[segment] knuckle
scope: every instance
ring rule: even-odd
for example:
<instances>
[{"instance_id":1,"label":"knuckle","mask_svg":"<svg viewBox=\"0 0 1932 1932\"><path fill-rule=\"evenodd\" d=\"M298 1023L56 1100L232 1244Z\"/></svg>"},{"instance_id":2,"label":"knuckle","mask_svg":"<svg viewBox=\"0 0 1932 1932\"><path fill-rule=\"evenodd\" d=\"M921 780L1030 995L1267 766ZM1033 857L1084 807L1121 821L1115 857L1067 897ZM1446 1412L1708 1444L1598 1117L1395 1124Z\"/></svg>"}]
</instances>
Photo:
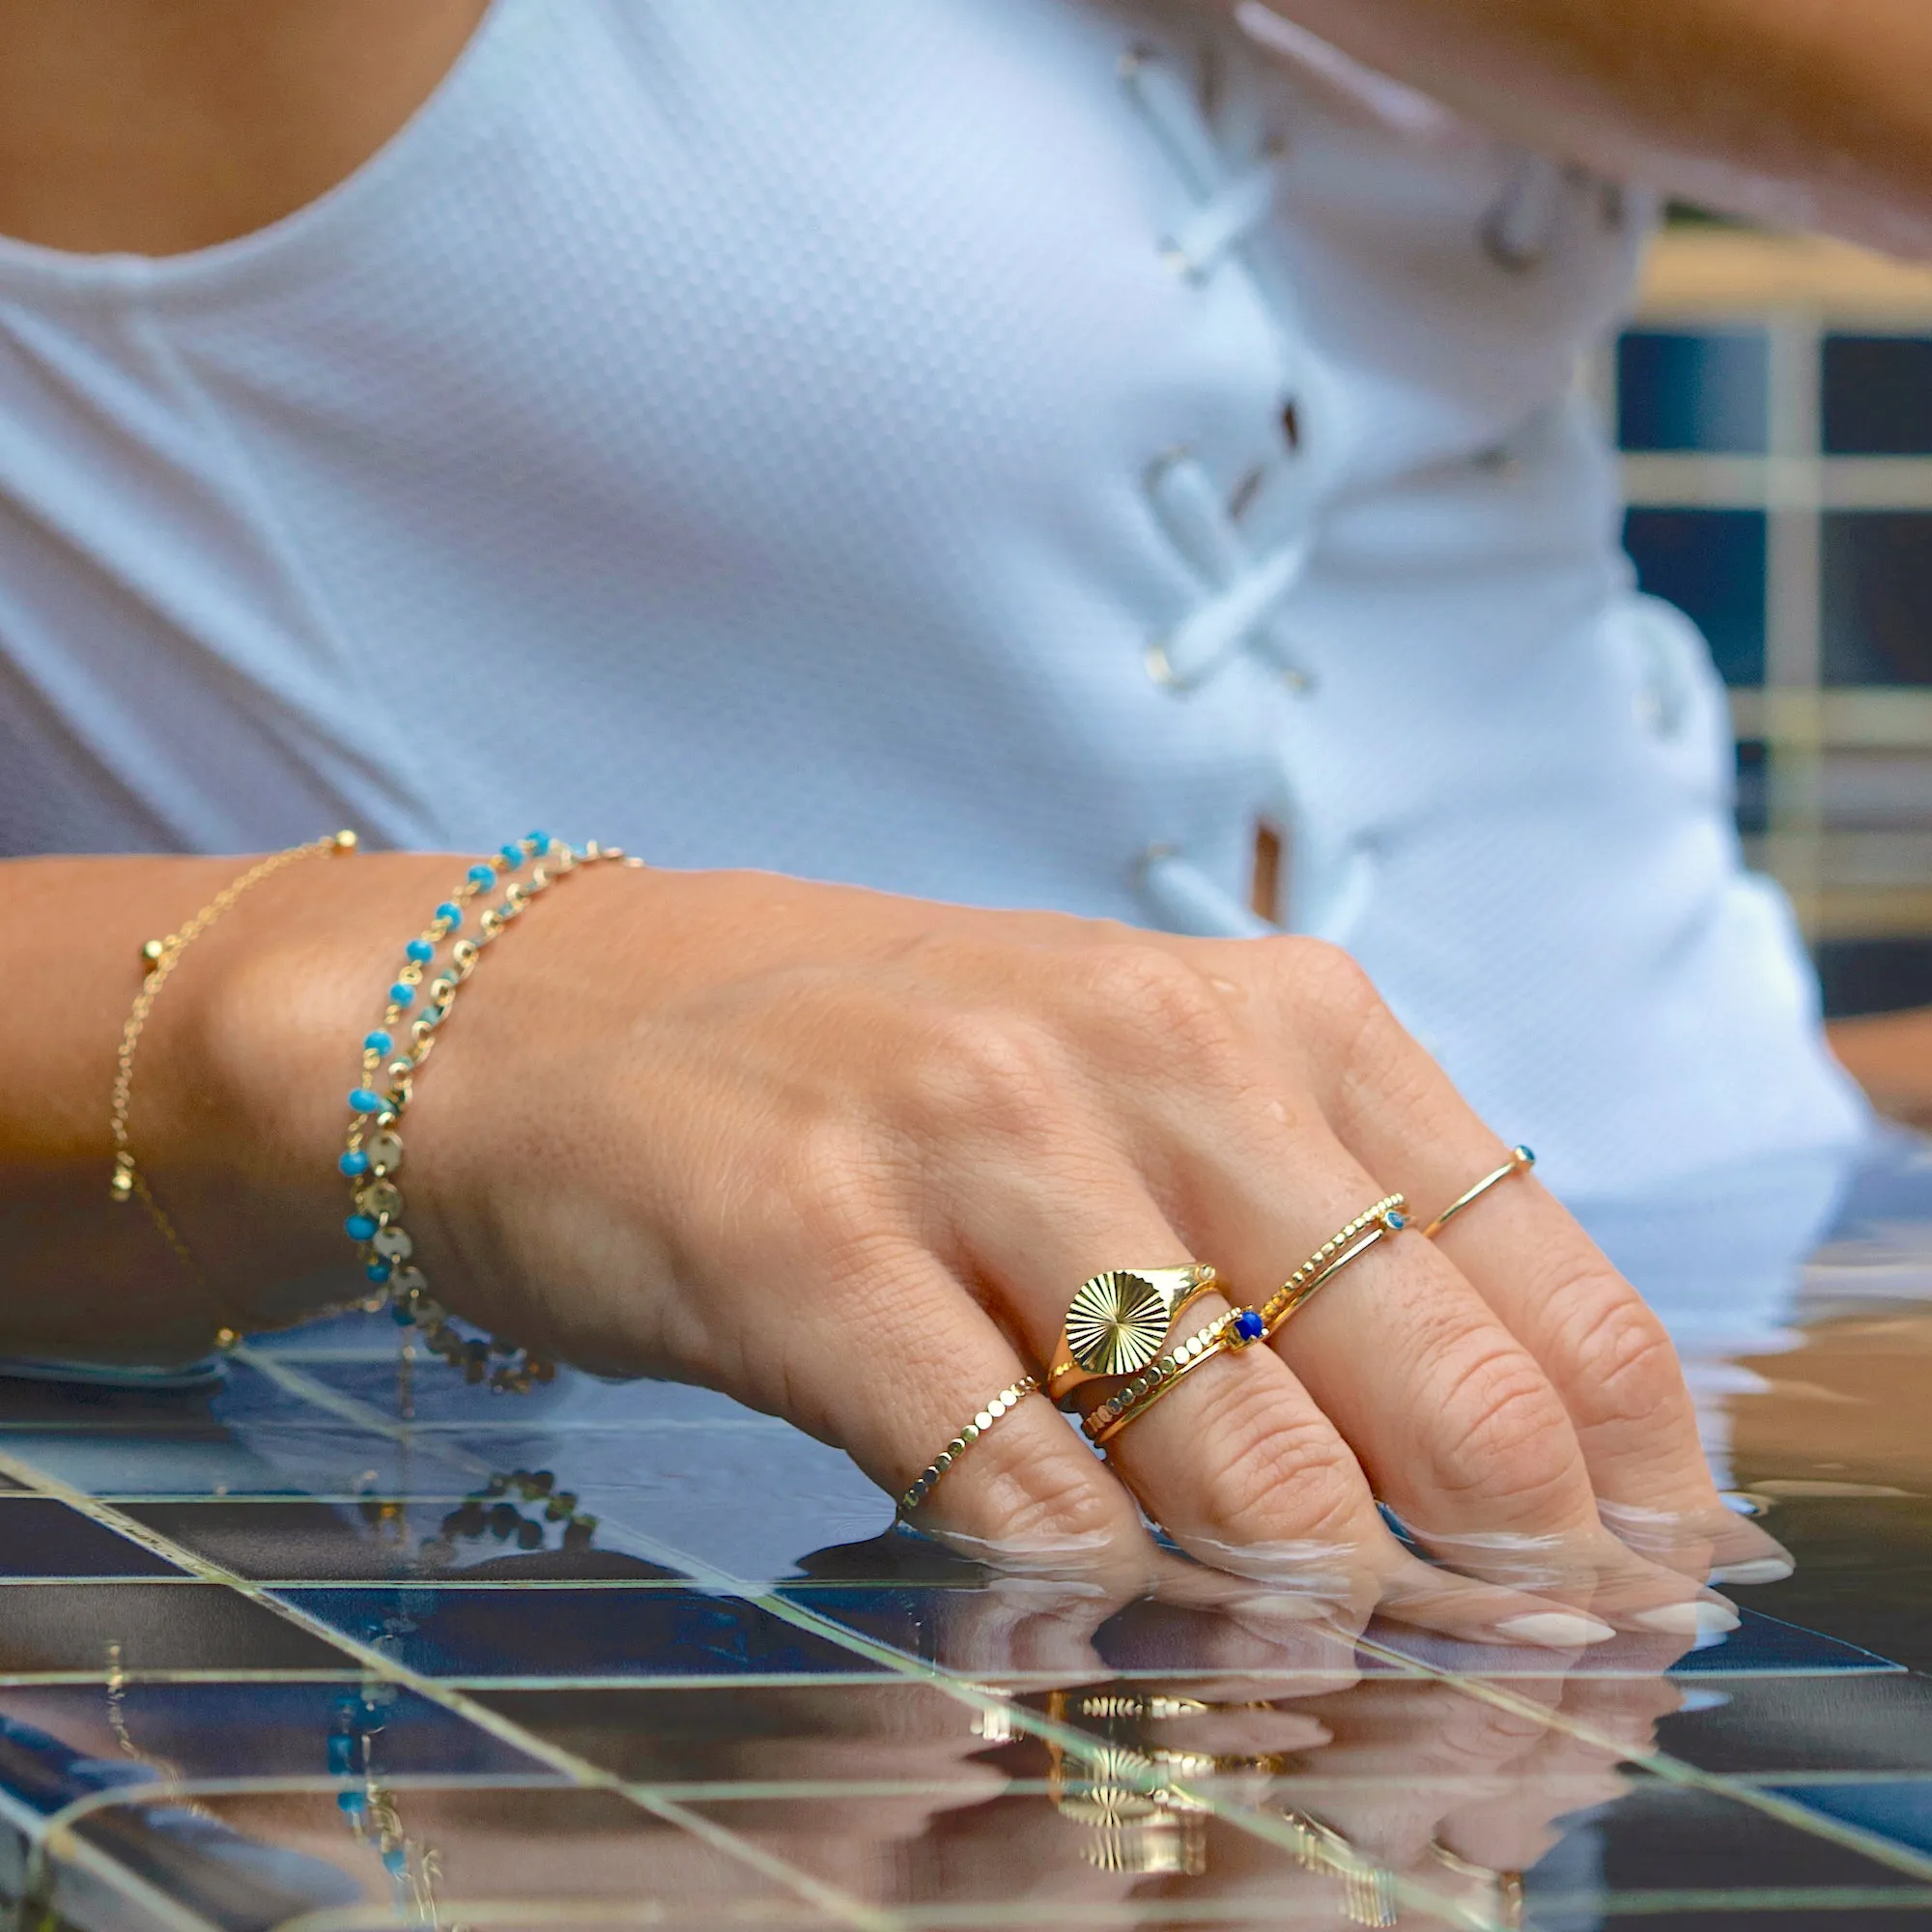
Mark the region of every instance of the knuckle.
<instances>
[{"instance_id":1,"label":"knuckle","mask_svg":"<svg viewBox=\"0 0 1932 1932\"><path fill-rule=\"evenodd\" d=\"M1358 1521L1367 1492L1340 1438L1318 1413L1298 1413L1283 1405L1279 1389L1262 1385L1234 1391L1200 1435L1205 1492L1218 1531L1239 1541L1344 1538Z\"/></svg>"},{"instance_id":2,"label":"knuckle","mask_svg":"<svg viewBox=\"0 0 1932 1932\"><path fill-rule=\"evenodd\" d=\"M809 1251L821 1261L833 1263L841 1276L853 1273L860 1259L876 1251L896 1227L890 1164L875 1140L855 1122L829 1117L810 1122L794 1132L781 1162L778 1179L793 1228Z\"/></svg>"},{"instance_id":3,"label":"knuckle","mask_svg":"<svg viewBox=\"0 0 1932 1932\"><path fill-rule=\"evenodd\" d=\"M1684 1400L1685 1385L1676 1351L1660 1320L1634 1294L1620 1286L1599 1297L1574 1346L1578 1419L1587 1426L1650 1422Z\"/></svg>"},{"instance_id":4,"label":"knuckle","mask_svg":"<svg viewBox=\"0 0 1932 1932\"><path fill-rule=\"evenodd\" d=\"M1493 1348L1470 1362L1454 1364L1432 1435L1439 1486L1446 1492L1508 1498L1526 1515L1535 1511L1577 1478L1577 1451L1566 1409L1533 1359L1512 1344Z\"/></svg>"},{"instance_id":5,"label":"knuckle","mask_svg":"<svg viewBox=\"0 0 1932 1932\"><path fill-rule=\"evenodd\" d=\"M907 1069L915 1114L923 1122L970 1123L981 1132L1029 1143L1047 1143L1059 1135L1067 1112L1063 1078L1048 1041L1031 1023L1006 1011L986 1010L949 1014L934 1024Z\"/></svg>"},{"instance_id":6,"label":"knuckle","mask_svg":"<svg viewBox=\"0 0 1932 1932\"><path fill-rule=\"evenodd\" d=\"M1288 936L1274 942L1285 976L1300 996L1304 1004L1340 1021L1363 1024L1383 1010L1382 1003L1367 972L1346 950L1329 942L1303 936Z\"/></svg>"},{"instance_id":7,"label":"knuckle","mask_svg":"<svg viewBox=\"0 0 1932 1932\"><path fill-rule=\"evenodd\" d=\"M1238 1050L1236 1023L1203 976L1184 960L1155 945L1126 944L1098 950L1083 962L1079 989L1085 1009L1100 1017L1112 1030L1163 1054L1185 1053L1194 1078L1232 1059Z\"/></svg>"},{"instance_id":8,"label":"knuckle","mask_svg":"<svg viewBox=\"0 0 1932 1932\"><path fill-rule=\"evenodd\" d=\"M1020 1457L1009 1454L1003 1467L994 1473L999 1510L998 1534L1002 1540L1035 1548L1072 1547L1122 1537L1135 1528L1125 1495L1097 1463L1090 1463L1078 1456Z\"/></svg>"}]
</instances>

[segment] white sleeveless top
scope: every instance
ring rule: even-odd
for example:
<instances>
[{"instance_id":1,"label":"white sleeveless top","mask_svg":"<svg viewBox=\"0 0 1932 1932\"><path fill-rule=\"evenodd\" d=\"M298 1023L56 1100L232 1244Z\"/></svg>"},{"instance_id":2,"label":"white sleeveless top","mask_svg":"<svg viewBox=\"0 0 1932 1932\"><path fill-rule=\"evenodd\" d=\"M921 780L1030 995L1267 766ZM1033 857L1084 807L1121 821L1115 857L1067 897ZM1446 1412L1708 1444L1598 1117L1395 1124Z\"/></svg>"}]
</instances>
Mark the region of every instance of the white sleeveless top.
<instances>
[{"instance_id":1,"label":"white sleeveless top","mask_svg":"<svg viewBox=\"0 0 1932 1932\"><path fill-rule=\"evenodd\" d=\"M0 837L6 851L258 850L349 821L381 842L487 849L530 827L621 841L668 867L753 866L927 895L1239 934L1257 820L1282 827L1293 862L1287 922L1346 944L1501 1133L1536 1145L1550 1181L1579 1196L1637 1188L1663 1174L1854 1137L1862 1114L1817 1040L1813 990L1781 899L1739 869L1721 695L1690 625L1630 590L1611 458L1572 386L1577 354L1624 300L1648 212L1606 185L1496 145L1248 8L1250 38L1202 24L1198 6L1063 0L499 0L442 88L386 150L321 202L246 240L162 261L0 244Z\"/></svg>"}]
</instances>

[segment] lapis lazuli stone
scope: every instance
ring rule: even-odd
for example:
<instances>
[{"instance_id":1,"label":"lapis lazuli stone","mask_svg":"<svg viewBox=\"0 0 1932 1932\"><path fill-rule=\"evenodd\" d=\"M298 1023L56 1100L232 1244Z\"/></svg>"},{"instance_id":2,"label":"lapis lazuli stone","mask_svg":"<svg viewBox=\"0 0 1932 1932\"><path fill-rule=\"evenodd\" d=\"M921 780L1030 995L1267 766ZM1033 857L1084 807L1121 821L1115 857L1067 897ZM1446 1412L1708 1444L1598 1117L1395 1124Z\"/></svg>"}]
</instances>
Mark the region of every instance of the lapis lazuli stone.
<instances>
[{"instance_id":1,"label":"lapis lazuli stone","mask_svg":"<svg viewBox=\"0 0 1932 1932\"><path fill-rule=\"evenodd\" d=\"M359 1150L351 1150L344 1152L338 1159L338 1170L347 1178L355 1179L368 1173L371 1163L367 1153Z\"/></svg>"},{"instance_id":2,"label":"lapis lazuli stone","mask_svg":"<svg viewBox=\"0 0 1932 1932\"><path fill-rule=\"evenodd\" d=\"M1258 1312L1250 1309L1240 1311L1236 1317L1233 1325L1236 1334L1245 1342L1259 1341L1265 1332L1265 1323Z\"/></svg>"},{"instance_id":3,"label":"lapis lazuli stone","mask_svg":"<svg viewBox=\"0 0 1932 1932\"><path fill-rule=\"evenodd\" d=\"M377 1233L379 1224L373 1216L358 1212L349 1216L345 1222L345 1230L352 1239L362 1241L370 1239Z\"/></svg>"},{"instance_id":4,"label":"lapis lazuli stone","mask_svg":"<svg viewBox=\"0 0 1932 1932\"><path fill-rule=\"evenodd\" d=\"M369 1088L357 1088L349 1094L349 1106L355 1114L374 1115L384 1111L384 1102L382 1096Z\"/></svg>"},{"instance_id":5,"label":"lapis lazuli stone","mask_svg":"<svg viewBox=\"0 0 1932 1932\"><path fill-rule=\"evenodd\" d=\"M406 954L408 958L418 963L426 963L434 958L435 949L431 942L419 937L411 940L406 947Z\"/></svg>"}]
</instances>

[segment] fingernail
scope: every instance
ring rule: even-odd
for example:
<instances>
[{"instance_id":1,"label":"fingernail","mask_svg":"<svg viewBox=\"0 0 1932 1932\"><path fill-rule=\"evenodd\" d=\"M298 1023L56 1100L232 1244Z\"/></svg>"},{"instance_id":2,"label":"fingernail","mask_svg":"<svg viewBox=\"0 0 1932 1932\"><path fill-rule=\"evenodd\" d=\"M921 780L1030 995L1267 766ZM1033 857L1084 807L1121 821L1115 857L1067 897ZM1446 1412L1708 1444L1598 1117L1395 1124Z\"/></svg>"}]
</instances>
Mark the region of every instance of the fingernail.
<instances>
[{"instance_id":1,"label":"fingernail","mask_svg":"<svg viewBox=\"0 0 1932 1932\"><path fill-rule=\"evenodd\" d=\"M1795 1564L1787 1558L1769 1556L1718 1566L1711 1571L1709 1580L1714 1583L1730 1584L1758 1584L1784 1580L1794 1574Z\"/></svg>"},{"instance_id":2,"label":"fingernail","mask_svg":"<svg viewBox=\"0 0 1932 1932\"><path fill-rule=\"evenodd\" d=\"M1554 1611L1524 1614L1500 1622L1495 1628L1515 1640L1550 1648L1575 1648L1603 1642L1616 1635L1612 1628L1589 1616Z\"/></svg>"},{"instance_id":3,"label":"fingernail","mask_svg":"<svg viewBox=\"0 0 1932 1932\"><path fill-rule=\"evenodd\" d=\"M1700 1636L1726 1633L1739 1628L1740 1618L1728 1605L1706 1600L1693 1603L1668 1604L1631 1613L1629 1621L1645 1629L1675 1635Z\"/></svg>"}]
</instances>

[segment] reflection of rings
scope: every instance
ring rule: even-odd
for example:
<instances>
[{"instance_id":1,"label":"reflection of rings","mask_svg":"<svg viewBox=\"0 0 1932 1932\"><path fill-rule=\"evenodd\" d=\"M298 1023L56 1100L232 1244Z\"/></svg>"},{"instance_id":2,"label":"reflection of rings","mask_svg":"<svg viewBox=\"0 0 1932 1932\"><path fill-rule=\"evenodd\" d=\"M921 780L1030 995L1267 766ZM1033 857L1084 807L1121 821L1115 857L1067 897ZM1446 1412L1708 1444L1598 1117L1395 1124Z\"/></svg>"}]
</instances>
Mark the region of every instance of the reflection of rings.
<instances>
[{"instance_id":1,"label":"reflection of rings","mask_svg":"<svg viewBox=\"0 0 1932 1932\"><path fill-rule=\"evenodd\" d=\"M1242 1350L1264 1338L1264 1324L1257 1311L1245 1308L1226 1311L1170 1351L1162 1355L1086 1416L1081 1426L1091 1441L1099 1447L1143 1415L1191 1373L1218 1353Z\"/></svg>"},{"instance_id":2,"label":"reflection of rings","mask_svg":"<svg viewBox=\"0 0 1932 1932\"><path fill-rule=\"evenodd\" d=\"M1536 1157L1528 1147L1520 1145L1512 1150L1508 1161L1483 1178L1454 1201L1421 1231L1425 1237L1434 1238L1456 1216L1498 1184L1534 1167Z\"/></svg>"},{"instance_id":3,"label":"reflection of rings","mask_svg":"<svg viewBox=\"0 0 1932 1932\"><path fill-rule=\"evenodd\" d=\"M1154 1361L1173 1327L1187 1307L1212 1289L1216 1271L1204 1264L1152 1269L1117 1269L1096 1274L1082 1284L1070 1303L1058 1342L1046 1386L1050 1399L1060 1404L1078 1387L1097 1378L1133 1375Z\"/></svg>"},{"instance_id":4,"label":"reflection of rings","mask_svg":"<svg viewBox=\"0 0 1932 1932\"><path fill-rule=\"evenodd\" d=\"M1491 1915L1492 1921L1507 1932L1514 1932L1523 1924L1525 1890L1521 1871L1492 1869L1461 1857L1436 1838L1432 1840L1429 1848L1432 1856L1448 1870L1460 1876L1476 1880L1492 1889L1494 1909Z\"/></svg>"},{"instance_id":5,"label":"reflection of rings","mask_svg":"<svg viewBox=\"0 0 1932 1932\"><path fill-rule=\"evenodd\" d=\"M1269 1339L1335 1274L1381 1239L1406 1227L1406 1198L1398 1192L1383 1198L1339 1230L1298 1267L1260 1310Z\"/></svg>"},{"instance_id":6,"label":"reflection of rings","mask_svg":"<svg viewBox=\"0 0 1932 1932\"><path fill-rule=\"evenodd\" d=\"M908 1513L919 1507L947 1471L985 1432L1040 1387L1037 1378L1030 1375L1005 1388L969 1421L917 1478L899 1499L898 1509Z\"/></svg>"},{"instance_id":7,"label":"reflection of rings","mask_svg":"<svg viewBox=\"0 0 1932 1932\"><path fill-rule=\"evenodd\" d=\"M1339 1880L1343 1888L1343 1915L1351 1924L1387 1929L1398 1923L1394 1874L1356 1849L1341 1833L1306 1812L1289 1809L1282 1816L1294 1834L1293 1856L1306 1871Z\"/></svg>"}]
</instances>

